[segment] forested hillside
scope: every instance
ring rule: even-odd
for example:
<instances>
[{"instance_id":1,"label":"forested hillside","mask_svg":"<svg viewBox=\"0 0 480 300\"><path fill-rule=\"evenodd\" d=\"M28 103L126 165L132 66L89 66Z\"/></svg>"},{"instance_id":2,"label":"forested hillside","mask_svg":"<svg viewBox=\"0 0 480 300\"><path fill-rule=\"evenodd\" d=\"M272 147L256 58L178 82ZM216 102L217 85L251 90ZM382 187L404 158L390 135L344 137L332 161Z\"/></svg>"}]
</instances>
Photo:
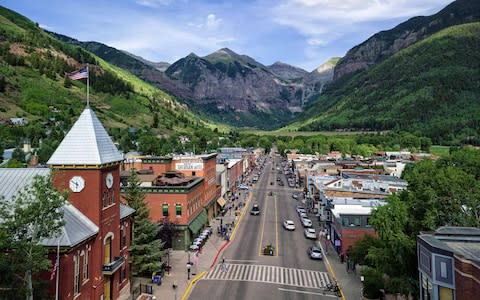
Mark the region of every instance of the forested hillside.
<instances>
[{"instance_id":1,"label":"forested hillside","mask_svg":"<svg viewBox=\"0 0 480 300\"><path fill-rule=\"evenodd\" d=\"M199 138L212 133L201 120L170 96L144 82L127 72L111 65L89 52L79 47L63 43L44 31L36 24L24 17L0 6L0 150L13 147L18 147L28 139L37 150L41 161L45 161L86 105L86 80L72 81L65 74L89 64L90 74L90 93L91 105L116 141L121 149L126 151L137 148L143 136L158 136L163 138L163 152L170 152L175 148L179 148L178 137L183 134ZM24 118L25 123L22 127L9 125L12 117ZM181 146L189 148L188 144Z\"/></svg>"},{"instance_id":2,"label":"forested hillside","mask_svg":"<svg viewBox=\"0 0 480 300\"><path fill-rule=\"evenodd\" d=\"M388 59L352 77L338 80L327 88L323 95L313 102L305 114L289 128L309 131L316 130L354 129L359 130L380 130L399 129L413 132L420 136L429 136L435 144L459 144L463 143L480 144L480 23L471 23L447 28L397 53Z\"/></svg>"}]
</instances>

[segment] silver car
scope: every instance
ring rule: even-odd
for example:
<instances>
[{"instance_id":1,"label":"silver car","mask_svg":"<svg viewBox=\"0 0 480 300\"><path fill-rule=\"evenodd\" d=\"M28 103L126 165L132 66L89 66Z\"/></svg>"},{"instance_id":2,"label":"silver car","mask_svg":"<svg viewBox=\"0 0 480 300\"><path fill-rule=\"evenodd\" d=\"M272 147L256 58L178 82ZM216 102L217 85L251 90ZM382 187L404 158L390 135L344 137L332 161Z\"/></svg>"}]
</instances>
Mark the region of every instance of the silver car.
<instances>
[{"instance_id":1,"label":"silver car","mask_svg":"<svg viewBox=\"0 0 480 300\"><path fill-rule=\"evenodd\" d=\"M316 239L316 234L315 229L311 228L307 228L304 230L304 234L306 238L311 239Z\"/></svg>"},{"instance_id":2,"label":"silver car","mask_svg":"<svg viewBox=\"0 0 480 300\"><path fill-rule=\"evenodd\" d=\"M301 218L301 221L303 226L309 228L307 227L312 227L312 221L310 219L306 218Z\"/></svg>"},{"instance_id":3,"label":"silver car","mask_svg":"<svg viewBox=\"0 0 480 300\"><path fill-rule=\"evenodd\" d=\"M310 258L313 259L323 259L323 255L322 254L321 249L316 246L312 246L308 248L307 252Z\"/></svg>"},{"instance_id":4,"label":"silver car","mask_svg":"<svg viewBox=\"0 0 480 300\"><path fill-rule=\"evenodd\" d=\"M291 220L285 220L283 223L283 227L287 230L293 230L291 231L295 230L295 226L293 221Z\"/></svg>"}]
</instances>

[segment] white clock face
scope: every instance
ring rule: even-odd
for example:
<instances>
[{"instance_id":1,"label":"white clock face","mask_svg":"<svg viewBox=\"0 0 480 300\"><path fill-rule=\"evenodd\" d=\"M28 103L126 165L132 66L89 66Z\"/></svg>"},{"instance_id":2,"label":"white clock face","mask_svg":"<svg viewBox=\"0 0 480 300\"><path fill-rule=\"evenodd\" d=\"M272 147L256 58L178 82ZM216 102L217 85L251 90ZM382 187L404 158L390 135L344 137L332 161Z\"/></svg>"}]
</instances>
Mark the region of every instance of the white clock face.
<instances>
[{"instance_id":1,"label":"white clock face","mask_svg":"<svg viewBox=\"0 0 480 300\"><path fill-rule=\"evenodd\" d=\"M72 191L77 193L83 190L85 186L85 180L80 176L75 176L71 178L69 182L69 186Z\"/></svg>"},{"instance_id":2,"label":"white clock face","mask_svg":"<svg viewBox=\"0 0 480 300\"><path fill-rule=\"evenodd\" d=\"M106 177L106 184L107 188L111 188L113 185L113 177L112 173L108 173Z\"/></svg>"}]
</instances>

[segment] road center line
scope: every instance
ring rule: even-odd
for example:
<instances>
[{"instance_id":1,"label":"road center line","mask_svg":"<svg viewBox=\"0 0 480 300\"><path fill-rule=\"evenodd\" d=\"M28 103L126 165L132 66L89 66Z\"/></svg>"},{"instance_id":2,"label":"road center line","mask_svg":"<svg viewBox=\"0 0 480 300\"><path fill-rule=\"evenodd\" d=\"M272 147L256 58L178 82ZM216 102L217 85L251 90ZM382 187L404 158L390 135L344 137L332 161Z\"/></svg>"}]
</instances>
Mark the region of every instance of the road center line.
<instances>
[{"instance_id":1,"label":"road center line","mask_svg":"<svg viewBox=\"0 0 480 300\"><path fill-rule=\"evenodd\" d=\"M322 293L311 292L307 291L296 290L292 289L278 288L278 290L288 292L293 292L305 294L318 295L324 296L327 297L337 298L336 296Z\"/></svg>"},{"instance_id":2,"label":"road center line","mask_svg":"<svg viewBox=\"0 0 480 300\"><path fill-rule=\"evenodd\" d=\"M275 194L274 198L275 204L275 222L276 240L276 256L279 256L278 238L278 222L277 205L277 197Z\"/></svg>"},{"instance_id":3,"label":"road center line","mask_svg":"<svg viewBox=\"0 0 480 300\"><path fill-rule=\"evenodd\" d=\"M268 197L267 197L264 202L265 202L265 208L263 209L263 213L262 215L263 219L261 235L261 238L259 246L259 256L262 256L263 252L262 251L263 238L265 225L266 215L268 204Z\"/></svg>"}]
</instances>

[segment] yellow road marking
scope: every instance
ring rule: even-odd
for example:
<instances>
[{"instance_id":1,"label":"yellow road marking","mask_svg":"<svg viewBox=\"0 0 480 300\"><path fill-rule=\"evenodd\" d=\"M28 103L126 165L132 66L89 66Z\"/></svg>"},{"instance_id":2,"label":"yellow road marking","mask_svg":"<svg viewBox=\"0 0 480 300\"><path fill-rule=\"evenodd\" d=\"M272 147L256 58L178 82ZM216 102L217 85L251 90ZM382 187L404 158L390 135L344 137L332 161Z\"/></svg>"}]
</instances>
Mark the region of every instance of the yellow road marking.
<instances>
[{"instance_id":1,"label":"yellow road marking","mask_svg":"<svg viewBox=\"0 0 480 300\"><path fill-rule=\"evenodd\" d=\"M261 234L261 239L259 245L259 256L262 256L262 250L263 238L265 223L267 209L268 203L268 196L265 201L265 207L263 211L264 211L263 216L263 220Z\"/></svg>"},{"instance_id":2,"label":"yellow road marking","mask_svg":"<svg viewBox=\"0 0 480 300\"><path fill-rule=\"evenodd\" d=\"M193 285L194 284L201 278L206 274L207 274L207 271L204 271L198 275L191 280L184 293L182 297L181 296L181 300L183 300L187 299L188 296Z\"/></svg>"},{"instance_id":3,"label":"yellow road marking","mask_svg":"<svg viewBox=\"0 0 480 300\"><path fill-rule=\"evenodd\" d=\"M275 202L275 222L276 240L276 256L279 256L278 237L278 223L277 206L277 198L275 194L274 198Z\"/></svg>"},{"instance_id":4,"label":"yellow road marking","mask_svg":"<svg viewBox=\"0 0 480 300\"><path fill-rule=\"evenodd\" d=\"M249 193L249 196L243 208L243 212L241 214L239 219L235 224L234 228L230 237L230 241L233 241L236 232L239 225L243 219L245 214L247 210L246 208L247 208L251 200L253 195L253 191Z\"/></svg>"}]
</instances>

